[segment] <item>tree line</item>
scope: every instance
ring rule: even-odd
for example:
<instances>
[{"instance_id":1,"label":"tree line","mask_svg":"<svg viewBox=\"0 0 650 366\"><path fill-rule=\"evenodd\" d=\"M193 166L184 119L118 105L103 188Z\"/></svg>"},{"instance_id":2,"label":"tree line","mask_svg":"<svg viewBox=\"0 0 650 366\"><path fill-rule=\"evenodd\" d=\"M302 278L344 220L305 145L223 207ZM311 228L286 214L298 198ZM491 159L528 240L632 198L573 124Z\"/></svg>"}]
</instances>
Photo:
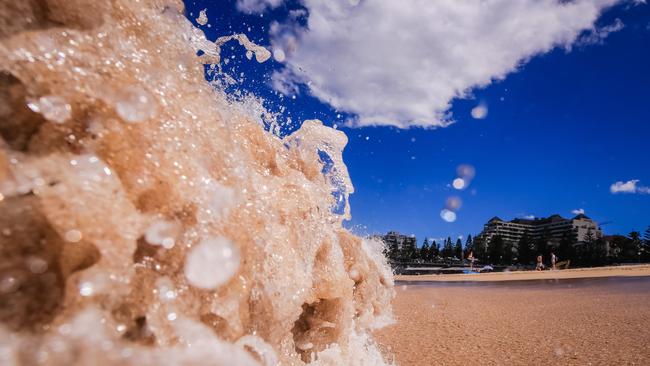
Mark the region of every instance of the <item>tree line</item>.
<instances>
[{"instance_id":1,"label":"tree line","mask_svg":"<svg viewBox=\"0 0 650 366\"><path fill-rule=\"evenodd\" d=\"M550 252L554 253L560 261L571 260L571 266L597 266L618 263L643 262L650 262L650 225L643 234L637 231L631 232L627 235L614 235L607 237L598 236L588 232L583 242L578 243L574 234L568 234L559 240L552 239L548 232L536 239L524 236L516 243L504 240L500 235L493 236L489 242L480 237L473 238L469 234L464 244L459 237L454 243L450 237L440 243L434 240L425 239L419 248L414 240L399 248L394 244L386 248L386 254L391 260L400 262L409 261L432 262L467 259L470 250L479 263L499 265L529 265L535 263L537 256L541 254L547 264L550 260Z\"/></svg>"},{"instance_id":2,"label":"tree line","mask_svg":"<svg viewBox=\"0 0 650 366\"><path fill-rule=\"evenodd\" d=\"M440 244L435 240L424 239L422 245L418 248L415 240L407 242L402 248L398 248L396 243L391 243L386 249L386 254L389 259L400 261L411 261L415 260L432 261L442 260L446 258L455 258L459 260L464 257L465 249L473 247L473 240L471 235L468 236L464 247L461 238L456 239L455 245L450 236Z\"/></svg>"}]
</instances>

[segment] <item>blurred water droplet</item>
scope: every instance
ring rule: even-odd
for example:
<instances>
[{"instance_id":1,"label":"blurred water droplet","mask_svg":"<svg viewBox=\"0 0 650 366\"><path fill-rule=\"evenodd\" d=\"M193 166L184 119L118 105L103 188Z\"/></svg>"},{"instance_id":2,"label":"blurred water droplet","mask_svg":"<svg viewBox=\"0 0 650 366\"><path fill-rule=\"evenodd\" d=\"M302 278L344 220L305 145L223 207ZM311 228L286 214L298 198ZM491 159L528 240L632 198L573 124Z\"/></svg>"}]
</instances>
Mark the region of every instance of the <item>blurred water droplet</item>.
<instances>
[{"instance_id":1,"label":"blurred water droplet","mask_svg":"<svg viewBox=\"0 0 650 366\"><path fill-rule=\"evenodd\" d=\"M465 180L461 178L457 178L453 180L452 185L455 189L460 190L464 189L466 185L465 184Z\"/></svg>"},{"instance_id":2,"label":"blurred water droplet","mask_svg":"<svg viewBox=\"0 0 650 366\"><path fill-rule=\"evenodd\" d=\"M446 204L446 208L449 210L454 211L458 211L462 205L462 201L460 197L454 196L452 196L447 198Z\"/></svg>"},{"instance_id":3,"label":"blurred water droplet","mask_svg":"<svg viewBox=\"0 0 650 366\"><path fill-rule=\"evenodd\" d=\"M27 258L27 266L30 271L31 272L37 274L41 274L47 271L48 267L48 262L43 259L39 257L32 256Z\"/></svg>"},{"instance_id":4,"label":"blurred water droplet","mask_svg":"<svg viewBox=\"0 0 650 366\"><path fill-rule=\"evenodd\" d=\"M487 117L488 111L487 105L486 105L482 103L474 107L471 111L471 116L475 119L483 119Z\"/></svg>"},{"instance_id":5,"label":"blurred water droplet","mask_svg":"<svg viewBox=\"0 0 650 366\"><path fill-rule=\"evenodd\" d=\"M150 225L145 231L145 240L152 245L161 245L167 249L171 249L175 244L176 238L180 232L180 224L176 222L163 220L157 220Z\"/></svg>"},{"instance_id":6,"label":"blurred water droplet","mask_svg":"<svg viewBox=\"0 0 650 366\"><path fill-rule=\"evenodd\" d=\"M204 289L213 289L225 283L235 274L239 267L240 261L240 255L238 247L233 244L230 240L220 237L208 239L200 243L191 250L187 257L184 270L189 283L196 287Z\"/></svg>"},{"instance_id":7,"label":"blurred water droplet","mask_svg":"<svg viewBox=\"0 0 650 366\"><path fill-rule=\"evenodd\" d=\"M0 281L0 293L4 294L13 292L19 288L20 284L19 280L14 276L12 275L5 275Z\"/></svg>"},{"instance_id":8,"label":"blurred water droplet","mask_svg":"<svg viewBox=\"0 0 650 366\"><path fill-rule=\"evenodd\" d=\"M79 230L73 229L68 231L65 234L65 240L69 242L74 243L79 242L82 238L82 234Z\"/></svg>"},{"instance_id":9,"label":"blurred water droplet","mask_svg":"<svg viewBox=\"0 0 650 366\"><path fill-rule=\"evenodd\" d=\"M462 178L466 180L470 180L474 178L476 173L475 169L472 165L466 164L461 164L456 169L458 177Z\"/></svg>"},{"instance_id":10,"label":"blurred water droplet","mask_svg":"<svg viewBox=\"0 0 650 366\"><path fill-rule=\"evenodd\" d=\"M33 111L42 114L47 119L56 123L63 123L70 118L72 109L65 99L59 96L44 96L36 100L28 101L27 106Z\"/></svg>"},{"instance_id":11,"label":"blurred water droplet","mask_svg":"<svg viewBox=\"0 0 650 366\"><path fill-rule=\"evenodd\" d=\"M155 116L157 108L150 94L140 87L135 86L131 86L121 91L116 97L116 102L115 107L118 114L124 121L132 123L142 122Z\"/></svg>"},{"instance_id":12,"label":"blurred water droplet","mask_svg":"<svg viewBox=\"0 0 650 366\"><path fill-rule=\"evenodd\" d=\"M85 297L92 296L94 292L94 290L93 285L89 282L82 282L79 287L79 293L82 294L80 295Z\"/></svg>"},{"instance_id":13,"label":"blurred water droplet","mask_svg":"<svg viewBox=\"0 0 650 366\"><path fill-rule=\"evenodd\" d=\"M286 56L284 51L282 49L278 48L277 48L273 50L273 55L274 59L278 62L282 62L285 61Z\"/></svg>"},{"instance_id":14,"label":"blurred water droplet","mask_svg":"<svg viewBox=\"0 0 650 366\"><path fill-rule=\"evenodd\" d=\"M443 220L447 222L452 222L456 221L457 217L456 213L452 211L447 209L443 209L442 211L441 209L440 215Z\"/></svg>"}]
</instances>

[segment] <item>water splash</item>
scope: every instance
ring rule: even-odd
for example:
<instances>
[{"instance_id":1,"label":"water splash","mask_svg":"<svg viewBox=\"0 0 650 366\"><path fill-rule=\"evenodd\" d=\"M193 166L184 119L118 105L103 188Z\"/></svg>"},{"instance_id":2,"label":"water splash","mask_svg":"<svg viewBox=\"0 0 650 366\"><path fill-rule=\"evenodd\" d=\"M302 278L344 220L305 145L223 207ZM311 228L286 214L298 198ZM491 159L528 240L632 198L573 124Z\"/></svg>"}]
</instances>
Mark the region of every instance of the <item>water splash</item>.
<instances>
[{"instance_id":1,"label":"water splash","mask_svg":"<svg viewBox=\"0 0 650 366\"><path fill-rule=\"evenodd\" d=\"M350 213L348 197L354 190L341 156L347 140L343 133L309 120L298 131L283 139L265 129L260 102L230 99L219 86L204 82L204 66L219 72L220 47L233 39L261 63L272 54L243 35L230 35L211 42L183 16L182 4L172 1L46 1L48 13L41 13L43 2L28 0L25 6L0 9L0 87L11 91L12 99L3 103L3 122L15 127L10 134L1 129L0 154L0 302L13 305L0 308L1 363L64 365L74 362L104 364L180 364L249 365L270 364L383 365L383 358L368 332L390 322L393 281L379 243L355 237L340 224Z\"/></svg>"}]
</instances>

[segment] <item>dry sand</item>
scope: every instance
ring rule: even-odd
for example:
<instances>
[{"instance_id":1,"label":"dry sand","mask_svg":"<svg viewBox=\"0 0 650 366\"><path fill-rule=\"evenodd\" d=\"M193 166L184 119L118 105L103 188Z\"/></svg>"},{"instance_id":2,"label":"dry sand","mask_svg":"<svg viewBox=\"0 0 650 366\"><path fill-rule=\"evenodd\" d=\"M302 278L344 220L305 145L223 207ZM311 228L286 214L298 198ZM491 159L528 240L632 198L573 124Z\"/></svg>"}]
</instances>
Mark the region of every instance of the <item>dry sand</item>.
<instances>
[{"instance_id":1,"label":"dry sand","mask_svg":"<svg viewBox=\"0 0 650 366\"><path fill-rule=\"evenodd\" d=\"M585 277L588 272L598 276L607 271L615 276L602 278L481 283L427 282L410 283L398 282L396 286L397 294L394 304L397 323L375 333L385 354L393 354L398 365L633 365L650 365L650 277L631 277L630 273L650 275L650 267L633 269L603 269L560 272L561 277ZM517 280L534 278L524 273L508 277ZM489 278L504 279L505 274L490 274ZM544 280L548 273L535 274ZM449 276L433 276L441 279Z\"/></svg>"}]
</instances>

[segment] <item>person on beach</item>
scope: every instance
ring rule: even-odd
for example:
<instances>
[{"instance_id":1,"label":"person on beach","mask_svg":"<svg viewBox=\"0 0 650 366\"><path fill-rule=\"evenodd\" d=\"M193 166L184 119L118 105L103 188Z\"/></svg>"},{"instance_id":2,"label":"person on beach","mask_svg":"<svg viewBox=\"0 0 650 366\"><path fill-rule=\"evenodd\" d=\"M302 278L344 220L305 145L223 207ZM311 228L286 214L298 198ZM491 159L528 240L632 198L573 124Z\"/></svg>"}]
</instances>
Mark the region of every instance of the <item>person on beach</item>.
<instances>
[{"instance_id":1,"label":"person on beach","mask_svg":"<svg viewBox=\"0 0 650 366\"><path fill-rule=\"evenodd\" d=\"M538 271L542 271L544 268L543 260L543 256L541 254L537 256L537 260L536 269Z\"/></svg>"},{"instance_id":2,"label":"person on beach","mask_svg":"<svg viewBox=\"0 0 650 366\"><path fill-rule=\"evenodd\" d=\"M470 263L470 271L473 271L473 267L475 258L474 258L472 249L470 251L467 258Z\"/></svg>"},{"instance_id":3,"label":"person on beach","mask_svg":"<svg viewBox=\"0 0 650 366\"><path fill-rule=\"evenodd\" d=\"M551 262L552 270L556 270L556 268L557 256L553 253L555 252L551 252Z\"/></svg>"}]
</instances>

